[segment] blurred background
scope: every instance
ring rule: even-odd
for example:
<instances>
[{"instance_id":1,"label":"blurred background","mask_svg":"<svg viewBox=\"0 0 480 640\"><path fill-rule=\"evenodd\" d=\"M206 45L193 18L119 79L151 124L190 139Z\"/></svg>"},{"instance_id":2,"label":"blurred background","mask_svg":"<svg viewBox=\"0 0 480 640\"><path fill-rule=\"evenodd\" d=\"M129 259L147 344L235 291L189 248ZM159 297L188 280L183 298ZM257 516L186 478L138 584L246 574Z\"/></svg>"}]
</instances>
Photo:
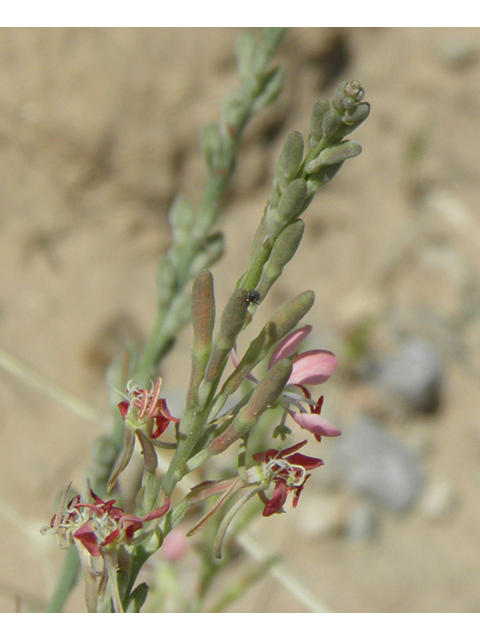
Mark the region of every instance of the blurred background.
<instances>
[{"instance_id":1,"label":"blurred background","mask_svg":"<svg viewBox=\"0 0 480 640\"><path fill-rule=\"evenodd\" d=\"M471 612L480 610L480 250L480 51L478 28L292 28L276 58L286 67L286 87L279 100L250 125L241 150L237 175L225 201L225 214L219 225L226 238L227 255L213 268L219 309L225 303L245 265L251 240L269 195L278 154L289 131L296 129L307 135L311 108L319 97L332 98L338 82L359 78L373 107L369 119L351 136L364 146L362 155L346 163L335 179L320 191L305 215L306 231L301 248L257 313L258 323L288 298L307 288L316 291L316 304L306 319L314 328L308 347L333 349L342 364L325 387L324 415L344 430L341 438L309 447L308 453L322 457L326 465L312 476L296 510L255 522L251 530L271 551L277 550L310 590L333 612ZM63 558L52 537L37 534L50 520L59 490L82 477L100 426L75 413L5 367L11 354L44 380L108 416L108 391L104 380L106 366L127 339L143 340L151 328L155 306L155 272L158 256L170 246L166 214L174 195L180 192L197 202L205 176L198 135L207 122L218 119L220 99L236 84L234 49L238 29L0 29L0 343L3 365L0 371L0 518L3 544L0 556L0 611L38 610L44 606ZM272 577L265 578L228 610L262 612L304 612L306 607ZM181 412L189 361L189 334L186 330L162 370L165 394L173 414ZM69 603L68 611L85 611L81 586Z\"/></svg>"}]
</instances>

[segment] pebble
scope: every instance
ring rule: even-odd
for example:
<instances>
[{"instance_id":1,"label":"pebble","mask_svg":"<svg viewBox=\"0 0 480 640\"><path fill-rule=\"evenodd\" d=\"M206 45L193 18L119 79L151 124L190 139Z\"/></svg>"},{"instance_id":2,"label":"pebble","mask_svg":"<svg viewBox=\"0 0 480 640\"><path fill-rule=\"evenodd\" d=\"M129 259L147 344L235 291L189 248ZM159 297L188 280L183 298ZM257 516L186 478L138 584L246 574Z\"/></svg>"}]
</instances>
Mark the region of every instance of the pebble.
<instances>
[{"instance_id":1,"label":"pebble","mask_svg":"<svg viewBox=\"0 0 480 640\"><path fill-rule=\"evenodd\" d=\"M382 388L397 395L412 409L427 413L431 413L437 410L440 404L443 386L444 374L444 365L441 357L434 347L424 340L417 338L412 338L405 342L398 353L377 363L371 372L372 380Z\"/></svg>"},{"instance_id":2,"label":"pebble","mask_svg":"<svg viewBox=\"0 0 480 640\"><path fill-rule=\"evenodd\" d=\"M349 515L346 522L344 531L345 537L351 541L358 542L366 542L372 540L378 532L379 524L378 511L371 502L365 501L355 507Z\"/></svg>"},{"instance_id":3,"label":"pebble","mask_svg":"<svg viewBox=\"0 0 480 640\"><path fill-rule=\"evenodd\" d=\"M451 515L454 510L459 503L459 497L457 491L450 481L446 479L434 479L429 482L425 490L419 505L422 515L430 521L439 522L447 520Z\"/></svg>"},{"instance_id":4,"label":"pebble","mask_svg":"<svg viewBox=\"0 0 480 640\"><path fill-rule=\"evenodd\" d=\"M334 453L337 471L350 488L357 494L367 496L395 512L403 512L412 508L420 497L424 486L424 472L419 456L401 442L394 439L377 423L369 418L363 417L349 430L344 430L343 436L336 441Z\"/></svg>"},{"instance_id":5,"label":"pebble","mask_svg":"<svg viewBox=\"0 0 480 640\"><path fill-rule=\"evenodd\" d=\"M439 43L438 50L441 60L456 69L465 68L475 63L478 59L478 54L474 47L467 40L460 38L448 38Z\"/></svg>"}]
</instances>

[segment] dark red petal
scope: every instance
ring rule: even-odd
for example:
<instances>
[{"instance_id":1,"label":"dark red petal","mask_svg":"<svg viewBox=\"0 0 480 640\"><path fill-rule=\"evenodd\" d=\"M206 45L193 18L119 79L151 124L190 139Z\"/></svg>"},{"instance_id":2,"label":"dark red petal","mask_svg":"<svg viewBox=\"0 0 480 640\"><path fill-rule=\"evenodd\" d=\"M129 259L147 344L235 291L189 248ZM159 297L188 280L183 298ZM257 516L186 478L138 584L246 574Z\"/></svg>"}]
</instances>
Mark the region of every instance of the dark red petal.
<instances>
[{"instance_id":1,"label":"dark red petal","mask_svg":"<svg viewBox=\"0 0 480 640\"><path fill-rule=\"evenodd\" d=\"M160 518L169 510L170 506L170 501L168 497L166 497L165 502L162 506L155 509L145 515L141 519L143 522L148 521Z\"/></svg>"},{"instance_id":2,"label":"dark red petal","mask_svg":"<svg viewBox=\"0 0 480 640\"><path fill-rule=\"evenodd\" d=\"M154 421L157 428L153 430L151 437L153 439L157 439L166 430L170 423L170 419L162 415L154 417Z\"/></svg>"},{"instance_id":3,"label":"dark red petal","mask_svg":"<svg viewBox=\"0 0 480 640\"><path fill-rule=\"evenodd\" d=\"M143 523L141 521L139 522L133 522L126 527L124 528L126 538L130 540L135 532L143 527Z\"/></svg>"},{"instance_id":4,"label":"dark red petal","mask_svg":"<svg viewBox=\"0 0 480 640\"><path fill-rule=\"evenodd\" d=\"M307 470L313 469L323 465L324 464L322 460L299 453L295 453L292 455L288 456L288 462L293 465L300 466Z\"/></svg>"},{"instance_id":5,"label":"dark red petal","mask_svg":"<svg viewBox=\"0 0 480 640\"><path fill-rule=\"evenodd\" d=\"M121 518L125 516L125 512L122 509L115 507L108 512L108 514L114 521L118 523Z\"/></svg>"},{"instance_id":6,"label":"dark red petal","mask_svg":"<svg viewBox=\"0 0 480 640\"><path fill-rule=\"evenodd\" d=\"M67 510L69 510L77 506L77 505L80 501L80 496L79 494L75 496L69 501L69 502L67 506Z\"/></svg>"},{"instance_id":7,"label":"dark red petal","mask_svg":"<svg viewBox=\"0 0 480 640\"><path fill-rule=\"evenodd\" d=\"M311 400L311 395L307 388L303 385L302 384L298 384L294 386L296 386L301 389L307 399Z\"/></svg>"},{"instance_id":8,"label":"dark red petal","mask_svg":"<svg viewBox=\"0 0 480 640\"><path fill-rule=\"evenodd\" d=\"M97 557L101 555L99 549L96 535L92 527L91 523L87 522L73 534L73 537L83 544L83 545L91 555Z\"/></svg>"},{"instance_id":9,"label":"dark red petal","mask_svg":"<svg viewBox=\"0 0 480 640\"><path fill-rule=\"evenodd\" d=\"M263 511L263 516L267 517L271 515L280 511L285 503L287 498L288 492L288 488L284 480L276 480L275 487L272 498L268 500Z\"/></svg>"},{"instance_id":10,"label":"dark red petal","mask_svg":"<svg viewBox=\"0 0 480 640\"><path fill-rule=\"evenodd\" d=\"M95 504L99 504L99 503L103 502L100 497L95 494L91 488L90 491L90 495L92 499L93 499Z\"/></svg>"},{"instance_id":11,"label":"dark red petal","mask_svg":"<svg viewBox=\"0 0 480 640\"><path fill-rule=\"evenodd\" d=\"M180 419L175 418L170 412L167 405L166 400L161 398L160 400L159 398L158 404L160 405L160 409L163 415L168 418L169 421L174 421L172 422L179 423Z\"/></svg>"},{"instance_id":12,"label":"dark red petal","mask_svg":"<svg viewBox=\"0 0 480 640\"><path fill-rule=\"evenodd\" d=\"M269 450L262 452L257 453L252 456L255 461L258 462L262 463L267 462L273 458L276 457L279 452L278 450L273 449L269 449Z\"/></svg>"},{"instance_id":13,"label":"dark red petal","mask_svg":"<svg viewBox=\"0 0 480 640\"><path fill-rule=\"evenodd\" d=\"M310 408L311 413L315 413L319 415L320 415L324 400L324 396L320 396L318 400L316 405L312 407L311 405Z\"/></svg>"},{"instance_id":14,"label":"dark red petal","mask_svg":"<svg viewBox=\"0 0 480 640\"><path fill-rule=\"evenodd\" d=\"M292 502L292 506L295 508L297 505L302 491L306 482L310 476L310 474L308 474L305 478L302 484L302 485L296 487L294 491L294 497Z\"/></svg>"},{"instance_id":15,"label":"dark red petal","mask_svg":"<svg viewBox=\"0 0 480 640\"><path fill-rule=\"evenodd\" d=\"M105 539L103 543L101 543L101 546L105 546L109 544L113 541L119 536L120 532L118 529L116 529L108 535Z\"/></svg>"},{"instance_id":16,"label":"dark red petal","mask_svg":"<svg viewBox=\"0 0 480 640\"><path fill-rule=\"evenodd\" d=\"M279 457L284 458L297 451L304 446L307 442L307 440L305 440L301 442L286 449L284 449L281 453Z\"/></svg>"},{"instance_id":17,"label":"dark red petal","mask_svg":"<svg viewBox=\"0 0 480 640\"><path fill-rule=\"evenodd\" d=\"M117 405L119 409L122 416L122 419L125 419L125 417L128 411L129 405L130 403L127 401L122 401Z\"/></svg>"}]
</instances>

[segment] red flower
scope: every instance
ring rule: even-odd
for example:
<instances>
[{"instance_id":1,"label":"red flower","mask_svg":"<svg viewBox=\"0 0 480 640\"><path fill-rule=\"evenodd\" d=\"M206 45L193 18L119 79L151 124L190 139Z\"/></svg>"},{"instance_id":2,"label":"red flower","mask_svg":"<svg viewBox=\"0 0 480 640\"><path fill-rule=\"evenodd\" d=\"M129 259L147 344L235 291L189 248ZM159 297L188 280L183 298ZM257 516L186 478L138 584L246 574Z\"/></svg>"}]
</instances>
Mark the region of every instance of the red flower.
<instances>
[{"instance_id":1,"label":"red flower","mask_svg":"<svg viewBox=\"0 0 480 640\"><path fill-rule=\"evenodd\" d=\"M166 400L160 397L162 378L158 376L155 386L149 391L145 389L140 389L134 386L130 382L127 386L127 399L119 403L118 406L124 420L128 418L133 422L137 428L145 427L147 432L146 434L150 439L155 439L162 435L172 420L176 424L180 420L172 416L168 409Z\"/></svg>"},{"instance_id":2,"label":"red flower","mask_svg":"<svg viewBox=\"0 0 480 640\"><path fill-rule=\"evenodd\" d=\"M300 495L307 480L311 475L305 472L323 465L324 461L296 452L308 442L306 440L284 450L270 449L264 452L252 455L255 461L261 463L264 469L264 474L274 482L275 486L272 497L266 500L263 516L267 517L275 513L281 512L289 493L293 492L293 507L297 506Z\"/></svg>"},{"instance_id":3,"label":"red flower","mask_svg":"<svg viewBox=\"0 0 480 640\"><path fill-rule=\"evenodd\" d=\"M124 448L113 470L107 485L107 492L111 491L115 485L120 474L127 466L133 454L135 443L135 436L141 431L149 440L155 440L165 431L171 421L177 423L181 421L171 415L168 409L166 400L160 397L162 378L158 377L156 383L150 390L140 389L129 382L127 388L126 399L117 405L124 421Z\"/></svg>"},{"instance_id":4,"label":"red flower","mask_svg":"<svg viewBox=\"0 0 480 640\"><path fill-rule=\"evenodd\" d=\"M164 504L142 517L126 513L115 505L115 500L104 501L89 489L91 502L82 502L78 494L66 504L66 498L71 485L65 491L59 511L53 516L50 525L41 529L41 533L53 532L57 537L60 546L64 548L75 543L84 570L86 603L89 612L96 612L98 599L104 599L107 582L109 582L112 601L115 612L125 612L118 584L117 575L119 564L119 552L122 545L136 544L152 534L152 531L145 531L134 538L135 532L144 527L144 523L162 517L170 508L170 500L166 498ZM102 569L98 571L99 563L95 558L100 558Z\"/></svg>"},{"instance_id":5,"label":"red flower","mask_svg":"<svg viewBox=\"0 0 480 640\"><path fill-rule=\"evenodd\" d=\"M167 496L164 504L142 517L126 513L115 505L116 500L103 501L90 489L90 496L93 502L81 502L80 495L75 496L66 506L61 507L59 511L52 519L50 526L42 530L43 534L51 530L58 534L61 546L77 542L82 544L89 554L95 557L102 556L109 544L132 544L134 540L133 536L136 531L143 528L145 522L160 518L167 512L170 506L170 502Z\"/></svg>"},{"instance_id":6,"label":"red flower","mask_svg":"<svg viewBox=\"0 0 480 640\"><path fill-rule=\"evenodd\" d=\"M102 548L115 541L119 544L131 544L136 531L143 528L144 522L160 518L168 511L170 504L168 497L162 506L141 517L131 514L127 514L121 509L114 506L115 500L103 501L90 489L91 498L95 501L91 503L83 503L78 501L73 507L78 513L81 508L90 511L90 517L73 535L73 539L80 541L90 554L97 557L101 555ZM80 501L80 496L76 497Z\"/></svg>"}]
</instances>

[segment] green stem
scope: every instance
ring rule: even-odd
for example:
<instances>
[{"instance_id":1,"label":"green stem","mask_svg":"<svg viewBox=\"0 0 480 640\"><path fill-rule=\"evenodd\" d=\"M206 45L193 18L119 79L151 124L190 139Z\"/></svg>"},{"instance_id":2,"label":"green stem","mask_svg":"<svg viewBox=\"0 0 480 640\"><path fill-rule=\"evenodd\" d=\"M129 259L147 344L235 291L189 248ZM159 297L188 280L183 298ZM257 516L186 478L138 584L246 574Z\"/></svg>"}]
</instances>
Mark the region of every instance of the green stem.
<instances>
[{"instance_id":1,"label":"green stem","mask_svg":"<svg viewBox=\"0 0 480 640\"><path fill-rule=\"evenodd\" d=\"M263 28L250 75L241 81L242 111L236 124L236 130L230 130L222 120L220 127L223 131L222 172L209 174L188 239L180 246L173 245L168 254L180 258L169 266L174 272L174 283L167 297L158 308L152 331L133 374L136 384L146 386L151 378L156 377L159 364L174 344L176 336L186 323L188 319L185 309L186 294L185 287L196 274L191 272L194 261L203 252L203 246L218 219L220 202L233 175L238 148L243 130L258 109L256 103L262 95L261 77L267 77L269 64L285 33L285 28ZM180 441L163 484L166 494L170 496L177 483L185 475L186 464L197 442L206 417L202 414L195 415L186 440ZM49 611L61 611L77 579L80 564L76 550L72 547L69 551L49 607Z\"/></svg>"}]
</instances>

